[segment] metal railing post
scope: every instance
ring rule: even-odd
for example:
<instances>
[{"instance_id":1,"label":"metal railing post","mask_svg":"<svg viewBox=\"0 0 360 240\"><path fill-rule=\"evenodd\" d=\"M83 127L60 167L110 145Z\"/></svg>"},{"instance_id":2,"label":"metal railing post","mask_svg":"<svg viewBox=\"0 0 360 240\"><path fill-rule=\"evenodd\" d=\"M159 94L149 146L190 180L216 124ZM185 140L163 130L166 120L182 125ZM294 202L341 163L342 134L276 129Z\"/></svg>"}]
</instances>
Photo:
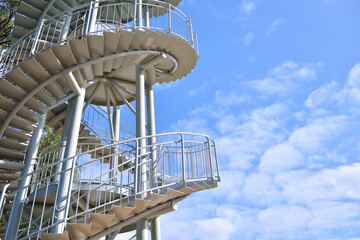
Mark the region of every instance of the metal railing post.
<instances>
[{"instance_id":1,"label":"metal railing post","mask_svg":"<svg viewBox=\"0 0 360 240\"><path fill-rule=\"evenodd\" d=\"M192 25L191 20L189 17L188 20L190 28L190 34L191 44L194 48L194 36L193 29Z\"/></svg>"},{"instance_id":2,"label":"metal railing post","mask_svg":"<svg viewBox=\"0 0 360 240\"><path fill-rule=\"evenodd\" d=\"M186 178L185 163L185 152L184 135L182 134L180 134L181 138L181 143L182 159L182 167L183 181L183 185L186 186Z\"/></svg>"},{"instance_id":3,"label":"metal railing post","mask_svg":"<svg viewBox=\"0 0 360 240\"><path fill-rule=\"evenodd\" d=\"M215 157L216 161L217 173L217 177L218 179L216 180L221 181L220 174L218 159L217 154L216 144L215 141L212 140L214 148Z\"/></svg>"},{"instance_id":4,"label":"metal railing post","mask_svg":"<svg viewBox=\"0 0 360 240\"><path fill-rule=\"evenodd\" d=\"M89 14L88 24L89 24L87 29L87 33L93 33L95 30L96 21L99 8L99 0L93 0L90 5Z\"/></svg>"},{"instance_id":5,"label":"metal railing post","mask_svg":"<svg viewBox=\"0 0 360 240\"><path fill-rule=\"evenodd\" d=\"M168 32L171 33L172 24L171 21L172 21L171 14L171 5L172 4L168 3Z\"/></svg>"},{"instance_id":6,"label":"metal railing post","mask_svg":"<svg viewBox=\"0 0 360 240\"><path fill-rule=\"evenodd\" d=\"M214 181L214 172L213 168L212 155L211 147L210 143L210 139L211 138L207 137L208 151L209 156L210 172L210 176L212 180L213 183Z\"/></svg>"},{"instance_id":7,"label":"metal railing post","mask_svg":"<svg viewBox=\"0 0 360 240\"><path fill-rule=\"evenodd\" d=\"M64 24L62 28L61 33L59 37L58 43L61 43L65 41L68 35L68 34L70 27L72 16L70 13L66 18Z\"/></svg>"},{"instance_id":8,"label":"metal railing post","mask_svg":"<svg viewBox=\"0 0 360 240\"><path fill-rule=\"evenodd\" d=\"M29 183L31 179L31 175L29 175L33 170L36 163L36 158L42 134L46 119L46 114L42 116L42 117L35 131L34 132L30 141L28 150L26 154L25 162L25 166L22 170L22 177L26 177L19 182L18 187L18 191L13 202L13 204L4 239L11 240L17 238L17 234L20 223L22 208L24 205L27 193Z\"/></svg>"},{"instance_id":9,"label":"metal railing post","mask_svg":"<svg viewBox=\"0 0 360 240\"><path fill-rule=\"evenodd\" d=\"M41 23L35 36L35 38L32 46L30 51L30 55L33 55L34 54L36 50L36 46L38 43L42 29L44 25L45 20L44 18L41 22Z\"/></svg>"},{"instance_id":10,"label":"metal railing post","mask_svg":"<svg viewBox=\"0 0 360 240\"><path fill-rule=\"evenodd\" d=\"M138 145L139 147L138 140L135 140L135 160L134 177L134 198L137 198L138 188L138 173L139 169L138 168L139 156L139 152Z\"/></svg>"}]
</instances>

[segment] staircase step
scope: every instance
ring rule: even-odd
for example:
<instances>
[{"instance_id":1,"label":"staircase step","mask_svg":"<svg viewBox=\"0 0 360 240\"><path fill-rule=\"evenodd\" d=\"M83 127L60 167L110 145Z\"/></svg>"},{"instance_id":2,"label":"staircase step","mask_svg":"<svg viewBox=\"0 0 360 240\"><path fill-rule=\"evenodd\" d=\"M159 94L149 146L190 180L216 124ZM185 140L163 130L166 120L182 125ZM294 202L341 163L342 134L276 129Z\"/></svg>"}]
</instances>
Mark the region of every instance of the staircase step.
<instances>
[{"instance_id":1,"label":"staircase step","mask_svg":"<svg viewBox=\"0 0 360 240\"><path fill-rule=\"evenodd\" d=\"M102 230L107 228L110 227L112 221L115 217L115 215L107 214L90 214L91 224L92 224L91 231L91 235L93 235L101 231Z\"/></svg>"},{"instance_id":2,"label":"staircase step","mask_svg":"<svg viewBox=\"0 0 360 240\"><path fill-rule=\"evenodd\" d=\"M70 239L87 239L90 235L91 237L91 224L75 223L67 223L66 226L67 231L70 236Z\"/></svg>"},{"instance_id":3,"label":"staircase step","mask_svg":"<svg viewBox=\"0 0 360 240\"><path fill-rule=\"evenodd\" d=\"M115 54L117 50L118 43L120 38L120 34L119 33L105 32L104 33L104 54L107 55ZM113 68L114 60L115 59L112 59L104 61L103 66L104 64L104 72L111 72Z\"/></svg>"},{"instance_id":4,"label":"staircase step","mask_svg":"<svg viewBox=\"0 0 360 240\"><path fill-rule=\"evenodd\" d=\"M132 211L136 214L137 214L144 211L148 208L152 206L154 203L154 201L152 200L139 199L135 199L128 205L131 207L135 207L134 211Z\"/></svg>"},{"instance_id":5,"label":"staircase step","mask_svg":"<svg viewBox=\"0 0 360 240\"><path fill-rule=\"evenodd\" d=\"M18 116L23 118L29 121L36 122L40 121L40 117L36 114L35 113L28 110L29 109L21 108L17 113ZM1 95L0 98L0 108L8 112L10 112L16 107L16 103L5 97Z\"/></svg>"},{"instance_id":6,"label":"staircase step","mask_svg":"<svg viewBox=\"0 0 360 240\"><path fill-rule=\"evenodd\" d=\"M171 188L167 188L164 192L161 192L161 194L165 195L169 195L172 197L170 198L175 198L185 195L184 192L183 192L176 190L175 190Z\"/></svg>"},{"instance_id":7,"label":"staircase step","mask_svg":"<svg viewBox=\"0 0 360 240\"><path fill-rule=\"evenodd\" d=\"M19 86L23 89L29 92L33 90L33 89L37 87L37 82L28 75L18 68L15 68L15 69L6 74L7 79ZM35 96L47 105L51 106L56 104L56 101L43 90L39 90L34 96Z\"/></svg>"},{"instance_id":8,"label":"staircase step","mask_svg":"<svg viewBox=\"0 0 360 240\"><path fill-rule=\"evenodd\" d=\"M62 71L63 69L60 62L56 57L54 53L49 49L47 49L47 50L39 52L36 53L36 57L39 61L45 68L50 74L54 75Z\"/></svg>"},{"instance_id":9,"label":"staircase step","mask_svg":"<svg viewBox=\"0 0 360 240\"><path fill-rule=\"evenodd\" d=\"M183 192L185 196L186 195L190 194L196 191L194 188L186 186L183 187L179 189L176 190Z\"/></svg>"},{"instance_id":10,"label":"staircase step","mask_svg":"<svg viewBox=\"0 0 360 240\"><path fill-rule=\"evenodd\" d=\"M33 58L31 58L21 63L20 64L21 68L30 76L35 80L36 80L38 84L43 82L52 76L45 70L43 66L41 66L39 62L38 62ZM66 96L65 92L63 90L60 85L56 83L58 82L52 82L45 87L46 90L50 93L56 98L62 98Z\"/></svg>"},{"instance_id":11,"label":"staircase step","mask_svg":"<svg viewBox=\"0 0 360 240\"><path fill-rule=\"evenodd\" d=\"M4 149L0 149L0 159L12 160L17 161L23 161L24 159L24 153L17 152L13 151L11 151Z\"/></svg>"},{"instance_id":12,"label":"staircase step","mask_svg":"<svg viewBox=\"0 0 360 240\"><path fill-rule=\"evenodd\" d=\"M0 172L0 180L7 180L11 181L19 178L20 176L21 175L17 173L5 172Z\"/></svg>"},{"instance_id":13,"label":"staircase step","mask_svg":"<svg viewBox=\"0 0 360 240\"><path fill-rule=\"evenodd\" d=\"M200 185L196 183L195 183L192 185L189 186L196 191L201 191L206 189Z\"/></svg>"},{"instance_id":14,"label":"staircase step","mask_svg":"<svg viewBox=\"0 0 360 240\"><path fill-rule=\"evenodd\" d=\"M117 48L117 52L125 52L129 50L129 47L131 43L133 38L134 38L134 32L133 32L122 30L120 32L120 37Z\"/></svg>"},{"instance_id":15,"label":"staircase step","mask_svg":"<svg viewBox=\"0 0 360 240\"><path fill-rule=\"evenodd\" d=\"M35 19L19 14L17 14L14 21L14 25L17 26L22 26L23 28L30 29L34 29L36 25L37 21Z\"/></svg>"},{"instance_id":16,"label":"staircase step","mask_svg":"<svg viewBox=\"0 0 360 240\"><path fill-rule=\"evenodd\" d=\"M65 69L76 65L77 63L72 51L72 50L69 45L65 44L63 45L56 45L52 47L52 50L54 54L60 62L63 67Z\"/></svg>"},{"instance_id":17,"label":"staircase step","mask_svg":"<svg viewBox=\"0 0 360 240\"><path fill-rule=\"evenodd\" d=\"M204 189L211 189L213 188L204 181L201 185Z\"/></svg>"},{"instance_id":18,"label":"staircase step","mask_svg":"<svg viewBox=\"0 0 360 240\"><path fill-rule=\"evenodd\" d=\"M0 169L11 170L19 171L24 167L24 163L20 163L9 161L4 160L0 160Z\"/></svg>"},{"instance_id":19,"label":"staircase step","mask_svg":"<svg viewBox=\"0 0 360 240\"><path fill-rule=\"evenodd\" d=\"M113 205L112 210L115 214L116 217L121 221L126 220L124 219L128 218L134 214L135 207L116 206L114 206Z\"/></svg>"},{"instance_id":20,"label":"staircase step","mask_svg":"<svg viewBox=\"0 0 360 240\"><path fill-rule=\"evenodd\" d=\"M18 102L20 102L24 97L25 99L26 95L23 91L16 87L5 79L1 79L0 82L0 90L4 95L9 97L13 99ZM47 111L46 107L33 98L31 98L26 102L25 106L29 107L30 108L39 113L43 114L43 113L47 112Z\"/></svg>"},{"instance_id":21,"label":"staircase step","mask_svg":"<svg viewBox=\"0 0 360 240\"><path fill-rule=\"evenodd\" d=\"M88 47L91 59L96 59L101 57L104 56L104 38L103 36L93 35L88 35L87 37ZM93 64L92 65L94 75L101 76L102 76L104 72L103 69L103 63L101 62Z\"/></svg>"},{"instance_id":22,"label":"staircase step","mask_svg":"<svg viewBox=\"0 0 360 240\"><path fill-rule=\"evenodd\" d=\"M0 138L0 147L4 148L9 149L20 151L25 151L27 148L27 144L24 143L2 138L1 140Z\"/></svg>"},{"instance_id":23,"label":"staircase step","mask_svg":"<svg viewBox=\"0 0 360 240\"><path fill-rule=\"evenodd\" d=\"M77 62L80 63L88 62L90 59L90 53L89 53L87 40L70 40L69 43L73 53L75 57ZM82 74L86 80L92 80L94 79L94 75L92 69L90 65L88 65L86 66L80 70Z\"/></svg>"},{"instance_id":24,"label":"staircase step","mask_svg":"<svg viewBox=\"0 0 360 240\"><path fill-rule=\"evenodd\" d=\"M7 191L9 191L16 190L18 186L18 182L14 182L12 183L11 183L9 187L8 186ZM0 182L0 193L2 192L3 188L6 184L7 184L9 183ZM10 198L13 198L14 195L9 195L11 196L7 197L7 200L14 200Z\"/></svg>"},{"instance_id":25,"label":"staircase step","mask_svg":"<svg viewBox=\"0 0 360 240\"><path fill-rule=\"evenodd\" d=\"M40 239L43 240L70 240L70 239L67 234L55 234L43 233L40 235Z\"/></svg>"},{"instance_id":26,"label":"staircase step","mask_svg":"<svg viewBox=\"0 0 360 240\"><path fill-rule=\"evenodd\" d=\"M33 132L35 129L37 127L30 122L25 121L21 119L15 118L14 118L10 121L9 125L16 128L29 132ZM2 124L6 119L8 116L9 115L1 111L0 112L0 126L2 126Z\"/></svg>"},{"instance_id":27,"label":"staircase step","mask_svg":"<svg viewBox=\"0 0 360 240\"><path fill-rule=\"evenodd\" d=\"M147 37L147 32L146 32L139 30L135 30L134 34L135 33L133 38L129 47L129 51L138 51L140 46L144 41Z\"/></svg>"},{"instance_id":28,"label":"staircase step","mask_svg":"<svg viewBox=\"0 0 360 240\"><path fill-rule=\"evenodd\" d=\"M171 196L169 195L160 194L156 193L152 193L147 199L147 200L151 200L155 202L155 205L154 206L161 203L165 202L171 199Z\"/></svg>"}]
</instances>

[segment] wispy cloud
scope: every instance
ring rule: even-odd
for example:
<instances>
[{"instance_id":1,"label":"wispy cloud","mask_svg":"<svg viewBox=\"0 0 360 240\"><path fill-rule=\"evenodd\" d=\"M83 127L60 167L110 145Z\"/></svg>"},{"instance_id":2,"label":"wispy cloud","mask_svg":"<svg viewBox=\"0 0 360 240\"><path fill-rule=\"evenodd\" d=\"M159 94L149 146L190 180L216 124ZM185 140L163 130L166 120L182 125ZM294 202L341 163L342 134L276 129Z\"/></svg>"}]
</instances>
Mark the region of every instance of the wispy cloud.
<instances>
[{"instance_id":1,"label":"wispy cloud","mask_svg":"<svg viewBox=\"0 0 360 240\"><path fill-rule=\"evenodd\" d=\"M253 40L255 36L255 34L251 32L248 33L243 37L241 41L242 41L243 45L247 46L250 45Z\"/></svg>"},{"instance_id":2,"label":"wispy cloud","mask_svg":"<svg viewBox=\"0 0 360 240\"><path fill-rule=\"evenodd\" d=\"M279 26L285 22L283 19L278 19L274 20L271 24L271 25L267 31L266 30L267 35L269 35L276 30Z\"/></svg>"},{"instance_id":3,"label":"wispy cloud","mask_svg":"<svg viewBox=\"0 0 360 240\"><path fill-rule=\"evenodd\" d=\"M253 12L256 8L256 5L254 1L249 1L243 0L239 6L239 8L242 13L249 14Z\"/></svg>"},{"instance_id":4,"label":"wispy cloud","mask_svg":"<svg viewBox=\"0 0 360 240\"><path fill-rule=\"evenodd\" d=\"M292 93L295 91L299 81L311 80L315 78L316 72L318 68L322 64L308 64L300 65L292 61L288 61L271 69L265 77L261 79L249 81L248 84L253 88L263 93L273 95L271 94L287 95Z\"/></svg>"}]
</instances>

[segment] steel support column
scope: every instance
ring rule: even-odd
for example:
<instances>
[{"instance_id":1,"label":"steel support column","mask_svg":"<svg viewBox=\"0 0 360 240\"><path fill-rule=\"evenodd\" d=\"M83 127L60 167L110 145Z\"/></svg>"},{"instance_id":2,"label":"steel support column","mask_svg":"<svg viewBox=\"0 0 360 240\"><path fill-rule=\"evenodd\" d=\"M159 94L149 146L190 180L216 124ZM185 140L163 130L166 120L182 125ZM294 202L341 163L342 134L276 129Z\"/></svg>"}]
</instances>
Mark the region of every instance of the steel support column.
<instances>
[{"instance_id":1,"label":"steel support column","mask_svg":"<svg viewBox=\"0 0 360 240\"><path fill-rule=\"evenodd\" d=\"M152 136L156 134L155 124L154 93L153 89L153 85L149 85L146 89L147 95L146 93L147 99L147 113L148 135ZM150 152L151 163L150 180L151 188L157 187L156 184L156 158L157 154L156 151L156 147L151 146L156 143L156 137L151 137L149 138L148 139L148 145L153 147L150 147ZM161 240L160 221L160 217L157 217L152 220L151 225L151 239L154 240Z\"/></svg>"},{"instance_id":2,"label":"steel support column","mask_svg":"<svg viewBox=\"0 0 360 240\"><path fill-rule=\"evenodd\" d=\"M36 164L36 160L38 149L43 131L44 126L46 118L46 114L44 114L41 119L31 138L28 149L26 155L25 161L25 165L22 171L21 177L25 177L20 182L17 189L20 190L16 195L12 207L11 212L6 231L4 239L8 240L12 240L17 238L18 226L19 228L21 213L21 209L23 209L26 197L27 192L28 188L24 188L29 185L31 179L31 175L29 175L34 169L34 165Z\"/></svg>"},{"instance_id":3,"label":"steel support column","mask_svg":"<svg viewBox=\"0 0 360 240\"><path fill-rule=\"evenodd\" d=\"M95 31L96 21L97 16L98 12L99 4L99 0L93 0L91 3L89 11L89 16L87 29L87 33L91 33Z\"/></svg>"},{"instance_id":4,"label":"steel support column","mask_svg":"<svg viewBox=\"0 0 360 240\"><path fill-rule=\"evenodd\" d=\"M120 134L119 136L120 130L120 106L113 106L113 126L114 130L113 143L118 142L120 139ZM111 160L110 165L111 169L114 169L108 174L110 174L109 178L113 180L112 181L116 183L116 177L115 179L116 173L116 169L119 163L118 164L118 159L119 155L115 154L119 152L118 147L118 145L115 145L115 146L111 148L111 152L113 156Z\"/></svg>"},{"instance_id":5,"label":"steel support column","mask_svg":"<svg viewBox=\"0 0 360 240\"><path fill-rule=\"evenodd\" d=\"M53 223L54 227L51 229L51 233L63 233L67 218L71 192L73 176L73 172L71 168L73 167L75 159L70 157L75 156L76 152L79 134L82 112L84 102L85 92L85 88L81 88L80 95L72 98L69 102L72 108L72 112L67 137L66 147L65 148L64 159L70 159L62 163L62 169L63 173L61 175L58 190L57 196L55 204L57 205ZM65 132L68 129L64 129Z\"/></svg>"},{"instance_id":6,"label":"steel support column","mask_svg":"<svg viewBox=\"0 0 360 240\"><path fill-rule=\"evenodd\" d=\"M143 162L144 157L143 156L145 152L145 148L146 142L144 137L146 136L145 113L145 71L140 68L140 63L136 67L136 137L138 138L142 137L143 139L139 140L138 147L139 148L138 153L139 158L137 159L139 168L135 170L139 172L137 173L138 179L135 180L138 181L137 187L138 186L137 192L142 192L146 190L146 166ZM147 233L147 222L145 219L141 219L136 222L137 236L137 240L148 240ZM136 196L144 199L145 195L143 194L141 194Z\"/></svg>"}]
</instances>

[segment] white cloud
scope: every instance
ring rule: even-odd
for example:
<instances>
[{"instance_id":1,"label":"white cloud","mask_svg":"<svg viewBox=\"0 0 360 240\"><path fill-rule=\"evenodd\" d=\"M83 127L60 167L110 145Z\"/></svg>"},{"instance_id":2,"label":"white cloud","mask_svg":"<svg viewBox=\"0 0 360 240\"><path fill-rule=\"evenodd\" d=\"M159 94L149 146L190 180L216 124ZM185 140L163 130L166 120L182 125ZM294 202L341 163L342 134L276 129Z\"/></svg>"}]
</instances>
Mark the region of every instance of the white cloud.
<instances>
[{"instance_id":1,"label":"white cloud","mask_svg":"<svg viewBox=\"0 0 360 240\"><path fill-rule=\"evenodd\" d=\"M196 226L195 227L196 231L200 233L197 234L197 239L216 240L225 240L229 239L229 235L235 230L235 225L234 227L233 223L226 219L220 218L210 218L212 219L199 220L195 221Z\"/></svg>"},{"instance_id":2,"label":"white cloud","mask_svg":"<svg viewBox=\"0 0 360 240\"><path fill-rule=\"evenodd\" d=\"M250 14L252 12L256 9L256 5L254 1L249 1L243 0L240 5L239 7L240 11L246 14Z\"/></svg>"},{"instance_id":3,"label":"white cloud","mask_svg":"<svg viewBox=\"0 0 360 240\"><path fill-rule=\"evenodd\" d=\"M259 164L259 169L264 172L268 172L273 173L285 171L293 169L302 166L304 163L304 157L302 153L292 145L286 142L275 146L266 151L262 157L260 165Z\"/></svg>"},{"instance_id":4,"label":"white cloud","mask_svg":"<svg viewBox=\"0 0 360 240\"><path fill-rule=\"evenodd\" d=\"M242 41L243 45L247 46L250 45L253 40L255 35L253 34L255 33L250 32L248 33L243 37Z\"/></svg>"},{"instance_id":5,"label":"white cloud","mask_svg":"<svg viewBox=\"0 0 360 240\"><path fill-rule=\"evenodd\" d=\"M327 117L316 119L311 122L307 125L303 127L296 129L288 139L289 143L293 145L300 150L305 153L309 154L321 151L326 143L335 137L346 127L347 123L347 116L330 116Z\"/></svg>"},{"instance_id":6,"label":"white cloud","mask_svg":"<svg viewBox=\"0 0 360 240\"><path fill-rule=\"evenodd\" d=\"M310 94L305 103L305 106L312 108L317 107L332 98L334 98L333 97L335 93L335 88L337 85L337 83L333 81L328 84L329 85L323 86L321 87Z\"/></svg>"},{"instance_id":7,"label":"white cloud","mask_svg":"<svg viewBox=\"0 0 360 240\"><path fill-rule=\"evenodd\" d=\"M283 205L274 205L259 212L258 216L262 229L262 235L267 239L284 239L284 236L288 236L287 239L292 239L296 238L303 239L302 232L306 232L307 225L312 216L311 211L307 208L299 206Z\"/></svg>"},{"instance_id":8,"label":"white cloud","mask_svg":"<svg viewBox=\"0 0 360 240\"><path fill-rule=\"evenodd\" d=\"M277 19L275 20L274 20L269 28L266 33L269 35L276 30L279 26L285 22L283 19Z\"/></svg>"},{"instance_id":9,"label":"white cloud","mask_svg":"<svg viewBox=\"0 0 360 240\"><path fill-rule=\"evenodd\" d=\"M267 75L262 79L254 80L248 82L249 86L263 93L273 95L271 94L288 95L292 93L297 90L297 86L299 85L299 81L307 81L315 79L317 68L322 64L312 64L300 65L292 61L289 61L277 66L269 71Z\"/></svg>"}]
</instances>

